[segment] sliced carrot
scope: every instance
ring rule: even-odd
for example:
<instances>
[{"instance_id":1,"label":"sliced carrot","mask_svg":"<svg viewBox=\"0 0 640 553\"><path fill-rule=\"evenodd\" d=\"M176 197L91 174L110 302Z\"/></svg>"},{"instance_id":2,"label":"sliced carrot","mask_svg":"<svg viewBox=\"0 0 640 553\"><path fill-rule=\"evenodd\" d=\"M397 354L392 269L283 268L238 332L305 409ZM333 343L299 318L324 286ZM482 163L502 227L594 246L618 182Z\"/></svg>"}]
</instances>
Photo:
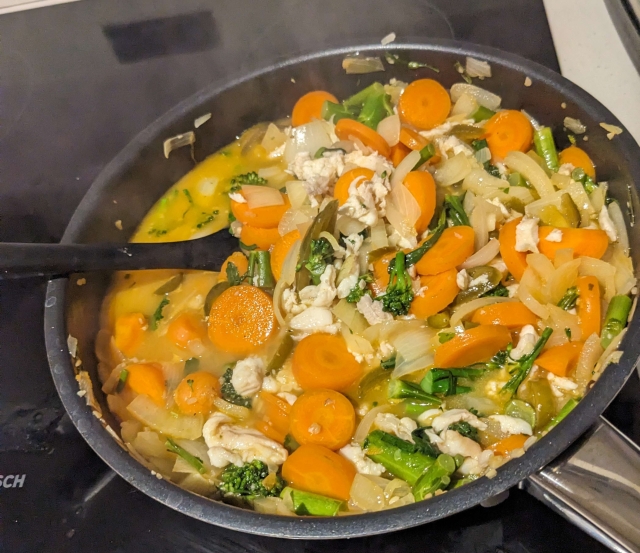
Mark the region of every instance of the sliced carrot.
<instances>
[{"instance_id":1,"label":"sliced carrot","mask_svg":"<svg viewBox=\"0 0 640 553\"><path fill-rule=\"evenodd\" d=\"M512 340L510 332L507 327L499 325L481 325L470 329L456 336L438 347L435 353L435 366L440 368L461 367L470 365L479 362L487 361L500 350L505 348Z\"/></svg>"},{"instance_id":2,"label":"sliced carrot","mask_svg":"<svg viewBox=\"0 0 640 553\"><path fill-rule=\"evenodd\" d=\"M428 130L444 123L451 109L451 100L448 92L440 83L431 79L419 79L410 83L404 90L399 99L397 108L402 121L419 129Z\"/></svg>"},{"instance_id":3,"label":"sliced carrot","mask_svg":"<svg viewBox=\"0 0 640 553\"><path fill-rule=\"evenodd\" d=\"M412 150L401 143L399 141L396 145L391 147L391 156L390 158L394 167L397 167L400 163Z\"/></svg>"},{"instance_id":4,"label":"sliced carrot","mask_svg":"<svg viewBox=\"0 0 640 553\"><path fill-rule=\"evenodd\" d=\"M457 273L456 269L454 268L437 275L425 276L420 276L420 283L421 289L419 294L414 297L409 312L419 319L425 319L441 311L453 302L459 291L456 281Z\"/></svg>"},{"instance_id":5,"label":"sliced carrot","mask_svg":"<svg viewBox=\"0 0 640 553\"><path fill-rule=\"evenodd\" d=\"M312 444L306 444L301 446L287 458L282 467L282 475L285 481L294 488L346 501L350 496L350 489L356 474L356 469L352 463L340 455L323 446Z\"/></svg>"},{"instance_id":6,"label":"sliced carrot","mask_svg":"<svg viewBox=\"0 0 640 553\"><path fill-rule=\"evenodd\" d=\"M233 214L237 220L244 224L248 224L257 228L271 229L277 227L283 215L290 207L290 203L287 194L282 194L284 203L280 205L276 205L253 208L249 208L247 203L241 203L231 200L231 209Z\"/></svg>"},{"instance_id":7,"label":"sliced carrot","mask_svg":"<svg viewBox=\"0 0 640 553\"><path fill-rule=\"evenodd\" d=\"M349 194L349 190L351 183L358 178L358 184L365 181L372 179L375 173L369 169L361 167L358 167L345 172L337 181L334 188L334 198L338 199L339 205L343 205L348 200Z\"/></svg>"},{"instance_id":8,"label":"sliced carrot","mask_svg":"<svg viewBox=\"0 0 640 553\"><path fill-rule=\"evenodd\" d=\"M275 243L271 252L271 269L276 280L279 280L284 262L288 253L293 245L297 240L301 240L301 236L299 230L293 230L278 239Z\"/></svg>"},{"instance_id":9,"label":"sliced carrot","mask_svg":"<svg viewBox=\"0 0 640 553\"><path fill-rule=\"evenodd\" d=\"M200 318L191 313L183 313L171 321L167 328L167 338L177 346L181 348L186 349L191 341L198 340L202 340L206 335L206 331Z\"/></svg>"},{"instance_id":10,"label":"sliced carrot","mask_svg":"<svg viewBox=\"0 0 640 553\"><path fill-rule=\"evenodd\" d=\"M349 443L355 428L355 411L350 401L343 395L336 391L324 389L316 389L307 391L298 398L291 409L290 422L290 432L299 444L313 444L322 445L332 450L337 450Z\"/></svg>"},{"instance_id":11,"label":"sliced carrot","mask_svg":"<svg viewBox=\"0 0 640 553\"><path fill-rule=\"evenodd\" d=\"M214 346L223 351L237 355L247 355L255 351L268 341L277 327L271 296L259 288L248 285L232 286L225 291L213 302L208 321L208 335Z\"/></svg>"},{"instance_id":12,"label":"sliced carrot","mask_svg":"<svg viewBox=\"0 0 640 553\"><path fill-rule=\"evenodd\" d=\"M377 152L384 157L390 158L390 146L382 136L375 131L360 122L350 119L345 118L338 121L335 127L336 136L341 140L351 140L351 137L357 138L366 146Z\"/></svg>"},{"instance_id":13,"label":"sliced carrot","mask_svg":"<svg viewBox=\"0 0 640 553\"><path fill-rule=\"evenodd\" d=\"M573 249L574 257L580 257L585 256L600 259L606 251L609 245L608 237L605 231L596 229L572 228L560 228L549 226L541 226L539 229L539 250L553 261L557 251L569 248ZM560 242L553 242L545 239L553 230L559 230L563 233Z\"/></svg>"},{"instance_id":14,"label":"sliced carrot","mask_svg":"<svg viewBox=\"0 0 640 553\"><path fill-rule=\"evenodd\" d=\"M411 150L422 150L429 142L417 132L405 126L402 126L400 132L399 141Z\"/></svg>"},{"instance_id":15,"label":"sliced carrot","mask_svg":"<svg viewBox=\"0 0 640 553\"><path fill-rule=\"evenodd\" d=\"M137 312L121 316L116 319L114 326L114 338L116 347L127 357L132 357L135 353L143 338L144 333L148 326L147 320L143 314Z\"/></svg>"},{"instance_id":16,"label":"sliced carrot","mask_svg":"<svg viewBox=\"0 0 640 553\"><path fill-rule=\"evenodd\" d=\"M395 258L396 252L394 251L383 255L373 263L373 273L374 281L370 286L375 296L383 294L389 284L390 276L388 270L389 263Z\"/></svg>"},{"instance_id":17,"label":"sliced carrot","mask_svg":"<svg viewBox=\"0 0 640 553\"><path fill-rule=\"evenodd\" d=\"M515 330L527 325L536 325L538 321L538 317L531 312L524 304L517 302L507 302L503 303L496 303L476 310L471 319L472 322L482 325L488 325L492 324L505 326L511 330Z\"/></svg>"},{"instance_id":18,"label":"sliced carrot","mask_svg":"<svg viewBox=\"0 0 640 553\"><path fill-rule=\"evenodd\" d=\"M240 238L243 244L250 246L254 245L261 250L268 250L281 238L277 227L267 229L254 227L245 223L242 227Z\"/></svg>"},{"instance_id":19,"label":"sliced carrot","mask_svg":"<svg viewBox=\"0 0 640 553\"><path fill-rule=\"evenodd\" d=\"M415 264L417 272L421 275L433 275L441 273L460 265L470 256L474 253L474 246L475 234L473 228L469 226L456 226L445 229L437 243Z\"/></svg>"},{"instance_id":20,"label":"sliced carrot","mask_svg":"<svg viewBox=\"0 0 640 553\"><path fill-rule=\"evenodd\" d=\"M209 372L203 371L197 371L184 377L174 392L174 399L178 407L183 413L191 415L200 414L207 414L215 408L214 401L220 394L220 384L219 379Z\"/></svg>"},{"instance_id":21,"label":"sliced carrot","mask_svg":"<svg viewBox=\"0 0 640 553\"><path fill-rule=\"evenodd\" d=\"M165 402L165 394L166 388L164 375L161 366L156 363L135 363L127 366L128 375L126 381L126 387L137 394L142 394L146 395L157 404L163 406Z\"/></svg>"},{"instance_id":22,"label":"sliced carrot","mask_svg":"<svg viewBox=\"0 0 640 553\"><path fill-rule=\"evenodd\" d=\"M499 236L500 248L500 253L504 262L512 276L519 282L521 279L527 267L526 256L526 252L519 252L515 250L516 240L516 228L522 219L521 217L512 221L505 223L500 230Z\"/></svg>"},{"instance_id":23,"label":"sliced carrot","mask_svg":"<svg viewBox=\"0 0 640 553\"><path fill-rule=\"evenodd\" d=\"M340 391L347 389L362 377L362 368L349 351L343 338L339 336L321 333L315 333L302 339L294 351L292 362L293 373L297 381L303 390L322 388Z\"/></svg>"},{"instance_id":24,"label":"sliced carrot","mask_svg":"<svg viewBox=\"0 0 640 553\"><path fill-rule=\"evenodd\" d=\"M244 275L247 271L248 267L248 261L246 256L241 252L233 252L223 263L220 270L220 274L218 278L218 282L225 281L227 280L226 270L229 263L233 263L236 267L240 275Z\"/></svg>"},{"instance_id":25,"label":"sliced carrot","mask_svg":"<svg viewBox=\"0 0 640 553\"><path fill-rule=\"evenodd\" d=\"M493 160L499 160L504 159L509 152L514 151L526 152L530 148L533 138L533 128L528 118L521 112L517 110L504 110L497 113L488 120L485 125L486 138Z\"/></svg>"},{"instance_id":26,"label":"sliced carrot","mask_svg":"<svg viewBox=\"0 0 640 553\"><path fill-rule=\"evenodd\" d=\"M258 403L257 410L263 422L281 434L286 435L289 431L290 424L289 419L291 407L285 400L269 392L261 391L259 394L260 402Z\"/></svg>"},{"instance_id":27,"label":"sliced carrot","mask_svg":"<svg viewBox=\"0 0 640 553\"><path fill-rule=\"evenodd\" d=\"M415 224L416 231L420 234L427 230L429 224L434 215L436 203L436 185L433 176L428 171L411 171L406 176L403 182L404 185L416 200L421 210L421 214Z\"/></svg>"},{"instance_id":28,"label":"sliced carrot","mask_svg":"<svg viewBox=\"0 0 640 553\"><path fill-rule=\"evenodd\" d=\"M308 123L315 119L321 119L322 108L325 101L329 101L334 103L338 103L337 98L329 92L319 90L309 92L300 97L294 106L292 113L292 125L295 127Z\"/></svg>"},{"instance_id":29,"label":"sliced carrot","mask_svg":"<svg viewBox=\"0 0 640 553\"><path fill-rule=\"evenodd\" d=\"M560 165L568 163L571 164L575 167L579 167L583 169L587 175L588 175L595 180L595 167L592 161L586 152L581 148L572 145L563 150L559 154L559 161Z\"/></svg>"},{"instance_id":30,"label":"sliced carrot","mask_svg":"<svg viewBox=\"0 0 640 553\"><path fill-rule=\"evenodd\" d=\"M536 364L542 368L560 377L565 377L569 375L572 370L576 367L584 342L568 342L562 345L551 347L545 350L536 360Z\"/></svg>"},{"instance_id":31,"label":"sliced carrot","mask_svg":"<svg viewBox=\"0 0 640 553\"><path fill-rule=\"evenodd\" d=\"M490 446L490 447L494 452L495 454L504 456L508 455L512 451L518 449L523 448L525 443L529 437L529 436L522 434L518 434L514 435L511 435L505 438Z\"/></svg>"},{"instance_id":32,"label":"sliced carrot","mask_svg":"<svg viewBox=\"0 0 640 553\"><path fill-rule=\"evenodd\" d=\"M275 427L271 425L267 422L263 420L259 420L255 422L255 428L262 433L267 437L281 444L283 444L286 438L286 433L279 432Z\"/></svg>"},{"instance_id":33,"label":"sliced carrot","mask_svg":"<svg viewBox=\"0 0 640 553\"><path fill-rule=\"evenodd\" d=\"M600 336L601 324L601 294L599 282L597 278L593 276L582 276L577 279L577 285L579 296L576 304L579 321L579 325L581 329L582 339L585 340L594 333Z\"/></svg>"}]
</instances>

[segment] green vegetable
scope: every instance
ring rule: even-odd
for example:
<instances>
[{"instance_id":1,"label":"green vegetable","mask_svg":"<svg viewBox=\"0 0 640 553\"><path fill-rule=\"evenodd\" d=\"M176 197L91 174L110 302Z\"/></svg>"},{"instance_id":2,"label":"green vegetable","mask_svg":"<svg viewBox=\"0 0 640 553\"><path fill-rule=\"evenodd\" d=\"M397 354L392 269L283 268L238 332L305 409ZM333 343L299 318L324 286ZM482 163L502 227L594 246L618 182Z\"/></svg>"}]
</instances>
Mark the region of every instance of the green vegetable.
<instances>
[{"instance_id":1,"label":"green vegetable","mask_svg":"<svg viewBox=\"0 0 640 553\"><path fill-rule=\"evenodd\" d=\"M558 303L557 305L564 310L567 311L575 307L579 295L577 287L573 286L573 287L568 288L564 295Z\"/></svg>"},{"instance_id":2,"label":"green vegetable","mask_svg":"<svg viewBox=\"0 0 640 553\"><path fill-rule=\"evenodd\" d=\"M479 106L475 111L470 114L470 118L474 120L476 123L490 119L495 113L495 112L483 106Z\"/></svg>"},{"instance_id":3,"label":"green vegetable","mask_svg":"<svg viewBox=\"0 0 640 553\"><path fill-rule=\"evenodd\" d=\"M457 305L482 297L486 295L499 286L502 278L501 272L494 267L490 266L479 266L470 269L467 271L471 280L470 285L464 290L460 291L456 299ZM482 278L484 274L487 278Z\"/></svg>"},{"instance_id":4,"label":"green vegetable","mask_svg":"<svg viewBox=\"0 0 640 553\"><path fill-rule=\"evenodd\" d=\"M284 440L283 445L291 455L300 445L291 434L287 434Z\"/></svg>"},{"instance_id":5,"label":"green vegetable","mask_svg":"<svg viewBox=\"0 0 640 553\"><path fill-rule=\"evenodd\" d=\"M165 295L176 290L180 285L185 277L181 272L170 279L165 283L153 292L156 295Z\"/></svg>"},{"instance_id":6,"label":"green vegetable","mask_svg":"<svg viewBox=\"0 0 640 553\"><path fill-rule=\"evenodd\" d=\"M248 245L243 243L242 241L239 241L239 245L242 251L249 252L256 250L258 245L254 244Z\"/></svg>"},{"instance_id":7,"label":"green vegetable","mask_svg":"<svg viewBox=\"0 0 640 553\"><path fill-rule=\"evenodd\" d=\"M540 354L546 343L553 332L552 328L546 327L541 336L535 345L531 353L522 357L518 361L512 362L508 362L508 372L512 375L509 381L502 387L502 392L508 393L512 395L516 393L520 385L528 375L532 368L535 360Z\"/></svg>"},{"instance_id":8,"label":"green vegetable","mask_svg":"<svg viewBox=\"0 0 640 553\"><path fill-rule=\"evenodd\" d=\"M344 505L343 501L312 493L287 487L281 493L281 498L290 497L293 507L294 512L298 515L305 516L336 516L340 510Z\"/></svg>"},{"instance_id":9,"label":"green vegetable","mask_svg":"<svg viewBox=\"0 0 640 553\"><path fill-rule=\"evenodd\" d=\"M385 58L388 63L392 65L396 64L401 65L406 65L408 69L412 69L413 70L421 68L427 68L437 73L441 72L439 69L424 62L412 61L407 60L399 55L386 51L385 54Z\"/></svg>"},{"instance_id":10,"label":"green vegetable","mask_svg":"<svg viewBox=\"0 0 640 553\"><path fill-rule=\"evenodd\" d=\"M232 383L233 370L230 366L225 372L222 377L221 392L222 399L230 403L251 409L252 405L252 401L251 398L242 396L237 392Z\"/></svg>"},{"instance_id":11,"label":"green vegetable","mask_svg":"<svg viewBox=\"0 0 640 553\"><path fill-rule=\"evenodd\" d=\"M455 337L455 332L440 332L438 335L438 340L440 344L446 343L447 342Z\"/></svg>"},{"instance_id":12,"label":"green vegetable","mask_svg":"<svg viewBox=\"0 0 640 553\"><path fill-rule=\"evenodd\" d=\"M404 415L413 418L417 417L427 410L435 407L432 403L426 403L415 400L404 400L401 404L404 408Z\"/></svg>"},{"instance_id":13,"label":"green vegetable","mask_svg":"<svg viewBox=\"0 0 640 553\"><path fill-rule=\"evenodd\" d=\"M508 175L507 179L510 185L510 186L519 187L531 188L530 183L518 172L513 172Z\"/></svg>"},{"instance_id":14,"label":"green vegetable","mask_svg":"<svg viewBox=\"0 0 640 553\"><path fill-rule=\"evenodd\" d=\"M269 182L267 180L261 177L255 172L248 172L250 173L242 174L238 175L232 178L230 182L231 186L230 191L232 193L239 191L242 185L246 184L249 185L265 185Z\"/></svg>"},{"instance_id":15,"label":"green vegetable","mask_svg":"<svg viewBox=\"0 0 640 553\"><path fill-rule=\"evenodd\" d=\"M445 195L444 207L454 226L471 226L470 222L462 204L465 195L458 196L454 195Z\"/></svg>"},{"instance_id":16,"label":"green vegetable","mask_svg":"<svg viewBox=\"0 0 640 553\"><path fill-rule=\"evenodd\" d=\"M304 267L309 271L313 284L316 285L320 284L320 278L324 272L328 264L330 264L333 258L334 250L330 243L325 237L311 240L311 246L309 256L302 262Z\"/></svg>"},{"instance_id":17,"label":"green vegetable","mask_svg":"<svg viewBox=\"0 0 640 553\"><path fill-rule=\"evenodd\" d=\"M371 92L364 102L357 120L369 127L376 130L380 121L386 117L393 114L393 108L390 96L384 92L383 86L379 83L375 83L370 86Z\"/></svg>"},{"instance_id":18,"label":"green vegetable","mask_svg":"<svg viewBox=\"0 0 640 553\"><path fill-rule=\"evenodd\" d=\"M494 165L492 165L490 160L482 162L484 168L488 173L497 178L501 178L501 174L498 168ZM478 152L484 149L489 149L488 144L486 139L478 139L473 141L471 144L474 150ZM471 127L481 131L483 130L478 127ZM480 159L476 153L476 157L480 162Z\"/></svg>"},{"instance_id":19,"label":"green vegetable","mask_svg":"<svg viewBox=\"0 0 640 553\"><path fill-rule=\"evenodd\" d=\"M512 399L505 405L505 414L514 417L524 420L530 424L531 428L535 428L537 418L535 409L528 403L519 399Z\"/></svg>"},{"instance_id":20,"label":"green vegetable","mask_svg":"<svg viewBox=\"0 0 640 553\"><path fill-rule=\"evenodd\" d=\"M186 360L184 370L184 374L187 375L197 371L199 368L200 360L197 358L193 357Z\"/></svg>"},{"instance_id":21,"label":"green vegetable","mask_svg":"<svg viewBox=\"0 0 640 553\"><path fill-rule=\"evenodd\" d=\"M463 436L473 440L477 442L479 441L478 430L467 421L459 421L449 425L448 429L453 430L457 432Z\"/></svg>"},{"instance_id":22,"label":"green vegetable","mask_svg":"<svg viewBox=\"0 0 640 553\"><path fill-rule=\"evenodd\" d=\"M358 113L356 109L350 109L341 104L328 101L323 102L321 117L327 121L333 118L333 122L336 123L341 119L347 118L350 119L354 119L357 117Z\"/></svg>"},{"instance_id":23,"label":"green vegetable","mask_svg":"<svg viewBox=\"0 0 640 553\"><path fill-rule=\"evenodd\" d=\"M427 392L419 385L414 383L398 379L394 379L389 382L388 393L388 397L391 399L414 399L425 403L429 403L434 406L438 406L441 404L441 400Z\"/></svg>"},{"instance_id":24,"label":"green vegetable","mask_svg":"<svg viewBox=\"0 0 640 553\"><path fill-rule=\"evenodd\" d=\"M391 313L397 316L402 315L406 315L409 311L414 295L411 277L406 268L404 252L398 252L395 257L395 261L389 265L389 272L390 276L388 285L385 293L382 297L383 311Z\"/></svg>"},{"instance_id":25,"label":"green vegetable","mask_svg":"<svg viewBox=\"0 0 640 553\"><path fill-rule=\"evenodd\" d=\"M205 317L209 316L212 306L215 300L226 290L232 285L227 281L219 282L212 287L206 296L203 309Z\"/></svg>"},{"instance_id":26,"label":"green vegetable","mask_svg":"<svg viewBox=\"0 0 640 553\"><path fill-rule=\"evenodd\" d=\"M349 293L346 298L347 302L352 303L356 303L365 295L371 295L371 291L367 288L366 284L373 282L373 277L371 273L365 273L359 277L358 281L354 287ZM364 287L359 283L364 282Z\"/></svg>"},{"instance_id":27,"label":"green vegetable","mask_svg":"<svg viewBox=\"0 0 640 553\"><path fill-rule=\"evenodd\" d=\"M167 450L176 454L185 460L189 464L194 468L201 474L204 474L206 471L202 460L198 457L193 455L177 444L170 438L168 438L165 443Z\"/></svg>"},{"instance_id":28,"label":"green vegetable","mask_svg":"<svg viewBox=\"0 0 640 553\"><path fill-rule=\"evenodd\" d=\"M614 338L625 328L632 305L632 301L627 295L617 295L612 298L607 310L601 336L601 346L606 349Z\"/></svg>"},{"instance_id":29,"label":"green vegetable","mask_svg":"<svg viewBox=\"0 0 640 553\"><path fill-rule=\"evenodd\" d=\"M581 398L573 399L575 398L570 398L567 402L561 409L556 416L553 417L548 423L539 433L547 432L553 428L563 420L578 404Z\"/></svg>"},{"instance_id":30,"label":"green vegetable","mask_svg":"<svg viewBox=\"0 0 640 553\"><path fill-rule=\"evenodd\" d=\"M151 330L156 330L158 326L159 321L164 318L163 311L164 307L170 303L169 299L165 297L161 301L160 303L151 317L149 326Z\"/></svg>"},{"instance_id":31,"label":"green vegetable","mask_svg":"<svg viewBox=\"0 0 640 553\"><path fill-rule=\"evenodd\" d=\"M223 493L252 498L253 497L278 497L284 488L284 481L277 475L273 486L267 488L264 484L264 480L269 476L269 471L267 466L263 461L255 460L238 467L233 464L227 465L220 477L221 481L219 488Z\"/></svg>"},{"instance_id":32,"label":"green vegetable","mask_svg":"<svg viewBox=\"0 0 640 553\"><path fill-rule=\"evenodd\" d=\"M267 375L279 370L281 368L291 352L294 345L294 340L289 332L285 333L279 346L274 355L267 366L266 371Z\"/></svg>"},{"instance_id":33,"label":"green vegetable","mask_svg":"<svg viewBox=\"0 0 640 553\"><path fill-rule=\"evenodd\" d=\"M470 76L467 74L466 70L459 61L454 62L454 67L456 70L461 76L466 83L471 84L472 84L472 80Z\"/></svg>"},{"instance_id":34,"label":"green vegetable","mask_svg":"<svg viewBox=\"0 0 640 553\"><path fill-rule=\"evenodd\" d=\"M428 239L424 241L422 245L407 254L406 259L406 265L410 266L416 264L437 242L447 226L446 217L446 210L442 210L436 227Z\"/></svg>"},{"instance_id":35,"label":"green vegetable","mask_svg":"<svg viewBox=\"0 0 640 553\"><path fill-rule=\"evenodd\" d=\"M534 144L536 153L543 158L548 169L557 173L559 166L559 161L555 142L550 128L542 126L534 132Z\"/></svg>"},{"instance_id":36,"label":"green vegetable","mask_svg":"<svg viewBox=\"0 0 640 553\"><path fill-rule=\"evenodd\" d=\"M415 484L412 489L415 499L418 501L425 499L428 495L433 493L439 489L445 489L449 484L451 480L451 476L456 469L456 464L453 458L449 455L441 454L419 479Z\"/></svg>"},{"instance_id":37,"label":"green vegetable","mask_svg":"<svg viewBox=\"0 0 640 553\"><path fill-rule=\"evenodd\" d=\"M437 329L447 328L450 323L450 318L448 312L442 312L431 316L427 318L427 322L430 327Z\"/></svg>"},{"instance_id":38,"label":"green vegetable","mask_svg":"<svg viewBox=\"0 0 640 553\"><path fill-rule=\"evenodd\" d=\"M469 475L462 478L460 478L453 480L451 486L450 484L449 489L456 489L460 487L476 480L479 478L477 475Z\"/></svg>"},{"instance_id":39,"label":"green vegetable","mask_svg":"<svg viewBox=\"0 0 640 553\"><path fill-rule=\"evenodd\" d=\"M433 458L420 452L418 446L381 430L375 430L369 434L364 443L364 448L368 457L384 466L388 472L412 485L414 485L427 468L433 464Z\"/></svg>"},{"instance_id":40,"label":"green vegetable","mask_svg":"<svg viewBox=\"0 0 640 553\"><path fill-rule=\"evenodd\" d=\"M389 383L390 374L389 370L382 368L380 366L368 372L360 381L358 388L358 399L364 399L370 392L374 392L378 390L382 390L387 388Z\"/></svg>"},{"instance_id":41,"label":"green vegetable","mask_svg":"<svg viewBox=\"0 0 640 553\"><path fill-rule=\"evenodd\" d=\"M508 288L501 284L498 284L494 289L480 295L479 297L509 297L509 292Z\"/></svg>"},{"instance_id":42,"label":"green vegetable","mask_svg":"<svg viewBox=\"0 0 640 553\"><path fill-rule=\"evenodd\" d=\"M323 157L325 153L337 152L341 152L346 155L346 151L342 148L330 148L322 147L318 149L314 155L314 159L319 159ZM286 186L285 189L286 191Z\"/></svg>"},{"instance_id":43,"label":"green vegetable","mask_svg":"<svg viewBox=\"0 0 640 553\"><path fill-rule=\"evenodd\" d=\"M226 272L227 280L230 286L236 286L241 284L245 279L247 275L240 275L237 266L233 262L229 262L226 267Z\"/></svg>"},{"instance_id":44,"label":"green vegetable","mask_svg":"<svg viewBox=\"0 0 640 553\"><path fill-rule=\"evenodd\" d=\"M441 453L439 449L435 444L431 443L429 436L426 432L426 428L421 427L414 430L411 434L415 444L419 451L424 454L436 459Z\"/></svg>"},{"instance_id":45,"label":"green vegetable","mask_svg":"<svg viewBox=\"0 0 640 553\"><path fill-rule=\"evenodd\" d=\"M482 138L487 132L480 126L463 124L456 124L449 130L450 134L465 142L470 142L474 150L478 151L484 147L488 147ZM480 148L476 148L475 142L484 143Z\"/></svg>"},{"instance_id":46,"label":"green vegetable","mask_svg":"<svg viewBox=\"0 0 640 553\"><path fill-rule=\"evenodd\" d=\"M581 183L588 194L592 193L597 187L598 189L598 184L588 175L585 172L582 168L578 167L573 170L571 174L571 178L576 181Z\"/></svg>"},{"instance_id":47,"label":"green vegetable","mask_svg":"<svg viewBox=\"0 0 640 553\"><path fill-rule=\"evenodd\" d=\"M395 354L393 355L387 359L380 362L380 367L386 370L391 370L395 368L396 364L396 356Z\"/></svg>"},{"instance_id":48,"label":"green vegetable","mask_svg":"<svg viewBox=\"0 0 640 553\"><path fill-rule=\"evenodd\" d=\"M440 369L434 368L429 371L421 381L420 386L424 391L430 394L436 394L453 395L470 392L472 387L458 385L458 380L462 378L465 379L475 379L483 375L487 370L483 368L463 367L465 368Z\"/></svg>"},{"instance_id":49,"label":"green vegetable","mask_svg":"<svg viewBox=\"0 0 640 553\"><path fill-rule=\"evenodd\" d=\"M275 279L272 272L270 261L270 253L267 251L251 251L249 255L247 273L245 278L248 279L249 283L257 287L265 289L271 289L275 287ZM229 274L229 269L227 269L227 274Z\"/></svg>"},{"instance_id":50,"label":"green vegetable","mask_svg":"<svg viewBox=\"0 0 640 553\"><path fill-rule=\"evenodd\" d=\"M129 372L127 369L122 369L120 372L118 380L116 387L116 393L121 393L124 388L125 387L127 378L128 378Z\"/></svg>"},{"instance_id":51,"label":"green vegetable","mask_svg":"<svg viewBox=\"0 0 640 553\"><path fill-rule=\"evenodd\" d=\"M436 151L435 145L433 143L429 143L424 147L420 150L420 159L413 168L413 170L416 170L425 163L432 157L435 155Z\"/></svg>"}]
</instances>

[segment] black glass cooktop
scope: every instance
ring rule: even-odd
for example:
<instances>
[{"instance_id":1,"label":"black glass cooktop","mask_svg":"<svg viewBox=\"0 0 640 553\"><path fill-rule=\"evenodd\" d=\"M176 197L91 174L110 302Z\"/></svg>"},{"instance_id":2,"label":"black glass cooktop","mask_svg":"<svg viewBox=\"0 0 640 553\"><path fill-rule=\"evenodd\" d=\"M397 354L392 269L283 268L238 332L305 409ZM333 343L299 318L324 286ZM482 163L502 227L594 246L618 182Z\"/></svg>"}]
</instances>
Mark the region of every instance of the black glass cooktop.
<instances>
[{"instance_id":1,"label":"black glass cooktop","mask_svg":"<svg viewBox=\"0 0 640 553\"><path fill-rule=\"evenodd\" d=\"M559 70L541 0L322 0L157 0L149 3L126 0L85 0L63 5L0 16L0 241L58 241L76 205L103 166L138 132L179 101L211 83L225 80L280 59L319 49L377 41L393 30L401 41L418 41L434 37L464 39L514 52ZM181 552L344 551L504 553L599 552L606 549L523 492L513 489L508 499L494 508L479 507L436 523L387 536L336 542L293 542L249 536L208 526L155 503L119 478L88 448L66 416L50 379L43 341L42 316L45 282L32 280L0 284L0 551L13 553L108 552ZM636 374L606 414L636 441L640 436L640 385Z\"/></svg>"}]
</instances>

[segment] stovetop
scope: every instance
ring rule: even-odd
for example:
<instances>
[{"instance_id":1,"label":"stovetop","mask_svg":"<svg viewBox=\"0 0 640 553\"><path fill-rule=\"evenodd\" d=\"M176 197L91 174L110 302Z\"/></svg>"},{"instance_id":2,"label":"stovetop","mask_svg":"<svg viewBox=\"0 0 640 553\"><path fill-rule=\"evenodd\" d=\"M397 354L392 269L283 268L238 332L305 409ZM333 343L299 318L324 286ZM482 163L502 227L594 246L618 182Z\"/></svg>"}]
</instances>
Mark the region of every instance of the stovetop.
<instances>
[{"instance_id":1,"label":"stovetop","mask_svg":"<svg viewBox=\"0 0 640 553\"><path fill-rule=\"evenodd\" d=\"M58 242L75 207L103 166L136 134L173 105L212 82L223 81L284 58L319 49L377 41L393 30L401 41L419 41L432 37L464 39L514 52L559 70L541 0L350 0L208 0L160 0L145 2L84 0L80 2L0 16L0 121L0 240ZM0 284L0 552L23 553L85 552L106 553L160 552L365 551L401 552L427 549L434 552L495 553L605 552L603 547L525 493L514 488L506 501L492 508L478 507L433 524L385 536L334 542L289 541L245 535L208 526L154 502L119 478L85 444L64 412L51 381L43 341L42 317L45 282L29 280ZM636 441L640 441L640 384L636 373L606 413L610 420Z\"/></svg>"}]
</instances>

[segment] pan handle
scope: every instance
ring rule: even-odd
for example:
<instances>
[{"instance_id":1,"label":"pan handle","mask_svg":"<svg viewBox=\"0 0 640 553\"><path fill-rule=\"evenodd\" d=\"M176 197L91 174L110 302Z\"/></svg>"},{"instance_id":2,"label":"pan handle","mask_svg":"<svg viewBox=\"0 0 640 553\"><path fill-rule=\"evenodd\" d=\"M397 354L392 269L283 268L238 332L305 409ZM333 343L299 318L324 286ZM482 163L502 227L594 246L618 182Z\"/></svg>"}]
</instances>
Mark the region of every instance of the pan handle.
<instances>
[{"instance_id":1,"label":"pan handle","mask_svg":"<svg viewBox=\"0 0 640 553\"><path fill-rule=\"evenodd\" d=\"M597 540L617 553L640 553L640 448L602 417L575 445L557 459L521 483L521 487Z\"/></svg>"}]
</instances>

